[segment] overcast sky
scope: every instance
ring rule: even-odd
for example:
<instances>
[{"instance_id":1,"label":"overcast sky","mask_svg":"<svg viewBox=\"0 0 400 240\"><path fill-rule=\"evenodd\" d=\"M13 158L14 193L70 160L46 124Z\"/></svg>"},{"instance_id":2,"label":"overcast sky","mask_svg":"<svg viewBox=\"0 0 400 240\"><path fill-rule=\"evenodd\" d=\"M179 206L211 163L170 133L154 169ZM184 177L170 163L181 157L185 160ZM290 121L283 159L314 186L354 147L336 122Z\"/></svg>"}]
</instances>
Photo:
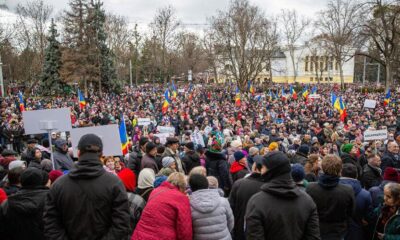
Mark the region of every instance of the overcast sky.
<instances>
[{"instance_id":1,"label":"overcast sky","mask_svg":"<svg viewBox=\"0 0 400 240\"><path fill-rule=\"evenodd\" d=\"M187 28L192 29L194 28L201 29L205 28L206 19L215 14L217 10L224 10L228 7L230 0L103 0L106 11L109 11L127 17L131 23L138 23L139 27L143 29L150 23L157 9L171 4L176 10L176 15ZM328 0L250 0L252 3L257 5L263 9L267 15L276 14L282 9L296 9L299 13L312 18L327 4ZM69 0L44 0L44 2L54 6L55 14L59 13L68 7ZM17 4L26 2L26 0L5 0L10 9L13 10Z\"/></svg>"}]
</instances>

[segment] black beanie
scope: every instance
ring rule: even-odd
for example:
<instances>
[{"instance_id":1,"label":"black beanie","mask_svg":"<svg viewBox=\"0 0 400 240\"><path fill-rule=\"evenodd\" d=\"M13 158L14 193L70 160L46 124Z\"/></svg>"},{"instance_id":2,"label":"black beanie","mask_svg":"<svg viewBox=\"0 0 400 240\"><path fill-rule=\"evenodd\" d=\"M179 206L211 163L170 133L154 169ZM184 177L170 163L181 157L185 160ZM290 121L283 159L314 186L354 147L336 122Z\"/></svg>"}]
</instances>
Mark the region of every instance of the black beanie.
<instances>
[{"instance_id":1,"label":"black beanie","mask_svg":"<svg viewBox=\"0 0 400 240\"><path fill-rule=\"evenodd\" d=\"M278 176L286 174L290 176L291 168L290 162L286 154L283 153L279 151L275 151L277 152L272 152L267 154L264 158L263 161L263 165L265 165L266 166L268 170L264 177L264 181L267 181L272 179Z\"/></svg>"},{"instance_id":2,"label":"black beanie","mask_svg":"<svg viewBox=\"0 0 400 240\"><path fill-rule=\"evenodd\" d=\"M81 137L78 144L78 149L82 151L82 150L86 152L93 152L97 153L98 152L102 152L103 148L103 144L101 138L94 134L86 134Z\"/></svg>"},{"instance_id":3,"label":"black beanie","mask_svg":"<svg viewBox=\"0 0 400 240\"><path fill-rule=\"evenodd\" d=\"M150 141L149 140L147 137L141 137L139 141L139 146L141 147Z\"/></svg>"},{"instance_id":4,"label":"black beanie","mask_svg":"<svg viewBox=\"0 0 400 240\"><path fill-rule=\"evenodd\" d=\"M194 151L195 150L195 146L193 142L188 142L185 144L185 148L186 147L190 150Z\"/></svg>"},{"instance_id":5,"label":"black beanie","mask_svg":"<svg viewBox=\"0 0 400 240\"><path fill-rule=\"evenodd\" d=\"M189 179L189 184L192 191L193 192L198 191L196 190L208 189L209 185L208 181L206 177L200 174L192 174Z\"/></svg>"},{"instance_id":6,"label":"black beanie","mask_svg":"<svg viewBox=\"0 0 400 240\"><path fill-rule=\"evenodd\" d=\"M30 167L32 168L27 168L21 175L20 180L21 178L21 182L22 188L27 189L38 188L36 187L44 186L43 181L44 183L44 179L43 171L36 168L34 168Z\"/></svg>"}]
</instances>

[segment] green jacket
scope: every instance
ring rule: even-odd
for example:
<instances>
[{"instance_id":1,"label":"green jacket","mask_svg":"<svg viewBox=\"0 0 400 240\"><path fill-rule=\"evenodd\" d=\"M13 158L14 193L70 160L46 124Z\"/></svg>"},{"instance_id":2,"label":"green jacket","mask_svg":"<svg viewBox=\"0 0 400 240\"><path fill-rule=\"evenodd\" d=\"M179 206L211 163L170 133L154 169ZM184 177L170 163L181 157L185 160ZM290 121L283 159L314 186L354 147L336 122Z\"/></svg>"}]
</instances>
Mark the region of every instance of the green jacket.
<instances>
[{"instance_id":1,"label":"green jacket","mask_svg":"<svg viewBox=\"0 0 400 240\"><path fill-rule=\"evenodd\" d=\"M384 240L400 240L400 208L396 211L395 215L390 218L385 225L384 230ZM375 209L375 213L379 214L378 222L380 220L381 216L381 210L382 206L379 207ZM374 235L374 240L377 239L376 235L375 237Z\"/></svg>"}]
</instances>

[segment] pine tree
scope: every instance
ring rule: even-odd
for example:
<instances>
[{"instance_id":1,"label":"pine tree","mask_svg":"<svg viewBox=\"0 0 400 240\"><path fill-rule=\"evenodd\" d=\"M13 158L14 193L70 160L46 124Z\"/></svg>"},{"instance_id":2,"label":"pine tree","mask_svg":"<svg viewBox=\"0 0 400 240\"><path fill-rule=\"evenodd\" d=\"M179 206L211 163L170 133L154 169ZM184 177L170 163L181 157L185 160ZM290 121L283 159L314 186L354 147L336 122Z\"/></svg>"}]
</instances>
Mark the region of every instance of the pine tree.
<instances>
[{"instance_id":1,"label":"pine tree","mask_svg":"<svg viewBox=\"0 0 400 240\"><path fill-rule=\"evenodd\" d=\"M59 35L57 31L56 26L53 19L52 20L51 25L49 30L48 45L45 51L44 67L43 69L41 86L42 88L42 93L45 95L49 95L58 94L62 93L63 88L63 84L60 77L61 59L60 44L57 39Z\"/></svg>"},{"instance_id":2,"label":"pine tree","mask_svg":"<svg viewBox=\"0 0 400 240\"><path fill-rule=\"evenodd\" d=\"M97 57L99 69L99 79L101 87L106 89L117 90L121 87L116 78L116 71L114 67L113 57L114 57L112 52L109 48L106 43L107 37L104 27L106 19L106 15L104 10L102 9L103 3L98 0L95 2L91 2L93 17L88 19L91 21L90 26L93 28L91 32L95 34L96 44L97 51L93 51L99 55Z\"/></svg>"}]
</instances>

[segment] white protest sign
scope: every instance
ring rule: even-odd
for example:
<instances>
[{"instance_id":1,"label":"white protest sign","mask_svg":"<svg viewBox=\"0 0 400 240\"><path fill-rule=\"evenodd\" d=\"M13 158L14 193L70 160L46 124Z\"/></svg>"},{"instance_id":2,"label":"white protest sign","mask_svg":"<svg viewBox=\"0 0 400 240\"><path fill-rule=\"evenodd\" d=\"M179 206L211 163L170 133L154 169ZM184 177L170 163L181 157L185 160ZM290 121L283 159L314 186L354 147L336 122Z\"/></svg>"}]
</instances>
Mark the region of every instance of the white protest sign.
<instances>
[{"instance_id":1,"label":"white protest sign","mask_svg":"<svg viewBox=\"0 0 400 240\"><path fill-rule=\"evenodd\" d=\"M385 130L369 130L364 132L364 141L382 140L387 139L388 132L387 129L383 129Z\"/></svg>"},{"instance_id":2,"label":"white protest sign","mask_svg":"<svg viewBox=\"0 0 400 240\"><path fill-rule=\"evenodd\" d=\"M80 139L83 135L90 134L88 133L94 134L101 138L103 145L103 156L113 156L122 155L122 150L120 138L118 125L114 124L110 125L91 127L75 128L70 131L74 156L77 157L78 144Z\"/></svg>"},{"instance_id":3,"label":"white protest sign","mask_svg":"<svg viewBox=\"0 0 400 240\"><path fill-rule=\"evenodd\" d=\"M175 134L175 129L174 127L158 126L157 129L160 133L168 133Z\"/></svg>"},{"instance_id":4,"label":"white protest sign","mask_svg":"<svg viewBox=\"0 0 400 240\"><path fill-rule=\"evenodd\" d=\"M204 129L204 133L207 137L212 130L212 127L208 126Z\"/></svg>"},{"instance_id":5,"label":"white protest sign","mask_svg":"<svg viewBox=\"0 0 400 240\"><path fill-rule=\"evenodd\" d=\"M185 89L178 89L178 93L184 93L185 91Z\"/></svg>"},{"instance_id":6,"label":"white protest sign","mask_svg":"<svg viewBox=\"0 0 400 240\"><path fill-rule=\"evenodd\" d=\"M364 108L370 108L374 109L376 106L376 101L374 100L366 99L364 103Z\"/></svg>"},{"instance_id":7,"label":"white protest sign","mask_svg":"<svg viewBox=\"0 0 400 240\"><path fill-rule=\"evenodd\" d=\"M138 125L141 126L147 126L151 124L151 122L150 118L138 118Z\"/></svg>"},{"instance_id":8,"label":"white protest sign","mask_svg":"<svg viewBox=\"0 0 400 240\"><path fill-rule=\"evenodd\" d=\"M42 110L26 111L22 112L23 122L24 123L25 135L34 134L47 133L48 130L52 130L61 132L65 131L69 131L72 129L70 113L70 108L61 108L59 109L50 109Z\"/></svg>"},{"instance_id":9,"label":"white protest sign","mask_svg":"<svg viewBox=\"0 0 400 240\"><path fill-rule=\"evenodd\" d=\"M197 131L191 134L191 141L198 145L202 145L200 146L205 147L205 145L203 137L201 133Z\"/></svg>"},{"instance_id":10,"label":"white protest sign","mask_svg":"<svg viewBox=\"0 0 400 240\"><path fill-rule=\"evenodd\" d=\"M309 97L311 99L319 99L321 96L318 94L310 94Z\"/></svg>"},{"instance_id":11,"label":"white protest sign","mask_svg":"<svg viewBox=\"0 0 400 240\"><path fill-rule=\"evenodd\" d=\"M167 137L170 137L170 134L168 133L157 133L159 134L154 134L154 136L159 138L160 139L160 143L163 144L167 143L166 142Z\"/></svg>"}]
</instances>

